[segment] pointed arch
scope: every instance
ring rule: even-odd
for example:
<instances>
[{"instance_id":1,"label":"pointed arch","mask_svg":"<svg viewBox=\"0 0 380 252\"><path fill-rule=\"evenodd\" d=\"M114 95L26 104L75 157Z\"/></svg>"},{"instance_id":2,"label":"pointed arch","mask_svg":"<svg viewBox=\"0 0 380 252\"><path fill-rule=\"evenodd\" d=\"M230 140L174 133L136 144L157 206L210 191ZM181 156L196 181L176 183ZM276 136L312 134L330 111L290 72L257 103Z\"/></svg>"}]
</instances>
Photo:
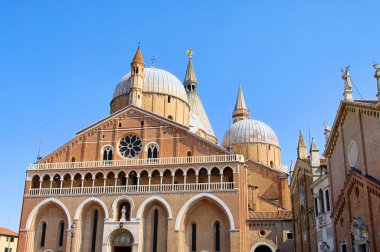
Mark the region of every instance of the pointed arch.
<instances>
[{"instance_id":1,"label":"pointed arch","mask_svg":"<svg viewBox=\"0 0 380 252\"><path fill-rule=\"evenodd\" d=\"M124 195L117 197L114 201L112 205L112 211L114 211L119 201L124 200L126 200L130 203L131 209L134 209L135 205L133 199L128 196Z\"/></svg>"},{"instance_id":2,"label":"pointed arch","mask_svg":"<svg viewBox=\"0 0 380 252\"><path fill-rule=\"evenodd\" d=\"M228 218L230 227L230 231L235 231L235 226L233 217L232 213L224 201L214 195L207 193L201 193L189 199L181 208L177 216L175 224L175 231L179 232L180 228L180 225L183 218L187 209L194 203L202 199L209 199L213 201L223 209Z\"/></svg>"},{"instance_id":3,"label":"pointed arch","mask_svg":"<svg viewBox=\"0 0 380 252\"><path fill-rule=\"evenodd\" d=\"M75 212L74 218L75 220L79 219L80 213L84 206L91 202L94 202L99 203L99 204L103 209L105 215L105 219L108 220L109 218L109 213L107 207L103 201L95 197L90 197L83 201L77 208Z\"/></svg>"},{"instance_id":4,"label":"pointed arch","mask_svg":"<svg viewBox=\"0 0 380 252\"><path fill-rule=\"evenodd\" d=\"M163 205L166 209L168 213L168 219L173 219L172 209L171 208L167 201L162 198L158 196L152 196L148 198L139 206L136 216L136 219L141 219L142 217L143 212L145 207L150 203L154 201L157 201L163 204Z\"/></svg>"},{"instance_id":5,"label":"pointed arch","mask_svg":"<svg viewBox=\"0 0 380 252\"><path fill-rule=\"evenodd\" d=\"M30 230L34 218L38 212L40 208L44 206L49 203L54 203L61 207L65 213L68 223L69 228L71 225L71 219L69 211L65 204L63 203L59 200L55 198L47 198L36 205L30 213L26 223L25 229L28 230Z\"/></svg>"}]
</instances>

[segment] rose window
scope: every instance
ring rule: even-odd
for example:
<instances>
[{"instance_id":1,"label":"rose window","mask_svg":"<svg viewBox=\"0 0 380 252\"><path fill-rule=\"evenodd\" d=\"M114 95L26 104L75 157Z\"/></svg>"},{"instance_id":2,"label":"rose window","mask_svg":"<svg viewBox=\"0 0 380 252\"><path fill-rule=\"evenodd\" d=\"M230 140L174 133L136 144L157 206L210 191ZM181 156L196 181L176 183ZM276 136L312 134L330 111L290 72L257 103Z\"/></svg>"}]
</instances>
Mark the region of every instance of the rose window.
<instances>
[{"instance_id":1,"label":"rose window","mask_svg":"<svg viewBox=\"0 0 380 252\"><path fill-rule=\"evenodd\" d=\"M140 137L133 135L127 135L121 139L118 148L119 152L123 157L128 158L132 158L138 155L140 152L142 148L142 141Z\"/></svg>"}]
</instances>

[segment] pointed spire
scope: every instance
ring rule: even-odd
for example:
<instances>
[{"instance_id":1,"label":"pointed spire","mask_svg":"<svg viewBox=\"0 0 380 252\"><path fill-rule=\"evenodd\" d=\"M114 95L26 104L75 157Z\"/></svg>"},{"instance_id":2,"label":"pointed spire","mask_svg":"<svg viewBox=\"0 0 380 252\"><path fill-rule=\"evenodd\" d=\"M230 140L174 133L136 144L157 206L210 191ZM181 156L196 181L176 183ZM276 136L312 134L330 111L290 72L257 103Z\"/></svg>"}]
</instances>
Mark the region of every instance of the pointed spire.
<instances>
[{"instance_id":1,"label":"pointed spire","mask_svg":"<svg viewBox=\"0 0 380 252\"><path fill-rule=\"evenodd\" d=\"M300 129L299 134L299 140L297 150L297 154L299 159L307 159L307 149L302 132Z\"/></svg>"},{"instance_id":2,"label":"pointed spire","mask_svg":"<svg viewBox=\"0 0 380 252\"><path fill-rule=\"evenodd\" d=\"M319 150L313 137L312 138L310 150L311 151L319 151Z\"/></svg>"},{"instance_id":3,"label":"pointed spire","mask_svg":"<svg viewBox=\"0 0 380 252\"><path fill-rule=\"evenodd\" d=\"M131 64L136 63L140 63L144 64L144 62L140 48L140 46L138 46L138 48L132 61Z\"/></svg>"},{"instance_id":4,"label":"pointed spire","mask_svg":"<svg viewBox=\"0 0 380 252\"><path fill-rule=\"evenodd\" d=\"M189 49L185 52L188 56L188 63L187 67L184 81L184 85L185 87L187 92L196 92L197 90L197 84L198 84L195 73L192 61L192 55L193 53L191 49Z\"/></svg>"},{"instance_id":5,"label":"pointed spire","mask_svg":"<svg viewBox=\"0 0 380 252\"><path fill-rule=\"evenodd\" d=\"M247 108L244 97L241 85L240 83L238 93L235 106L235 110L238 109L247 109Z\"/></svg>"},{"instance_id":6,"label":"pointed spire","mask_svg":"<svg viewBox=\"0 0 380 252\"><path fill-rule=\"evenodd\" d=\"M320 165L319 149L318 148L314 139L315 138L312 138L310 150L310 165L313 167L319 167Z\"/></svg>"},{"instance_id":7,"label":"pointed spire","mask_svg":"<svg viewBox=\"0 0 380 252\"><path fill-rule=\"evenodd\" d=\"M241 120L248 119L250 118L249 112L246 105L242 89L241 85L239 85L239 88L236 100L235 107L235 108L232 115L234 123L235 123Z\"/></svg>"}]
</instances>

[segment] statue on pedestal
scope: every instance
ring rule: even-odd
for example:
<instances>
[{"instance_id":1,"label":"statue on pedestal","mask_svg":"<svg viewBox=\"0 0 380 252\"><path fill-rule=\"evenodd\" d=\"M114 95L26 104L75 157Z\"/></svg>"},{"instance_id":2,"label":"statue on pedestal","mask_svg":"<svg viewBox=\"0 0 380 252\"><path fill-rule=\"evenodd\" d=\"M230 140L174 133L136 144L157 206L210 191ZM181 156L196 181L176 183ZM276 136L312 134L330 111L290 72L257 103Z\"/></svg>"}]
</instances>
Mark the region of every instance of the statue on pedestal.
<instances>
[{"instance_id":1,"label":"statue on pedestal","mask_svg":"<svg viewBox=\"0 0 380 252\"><path fill-rule=\"evenodd\" d=\"M125 204L122 208L121 212L121 216L120 220L121 222L125 222L126 220L126 207Z\"/></svg>"}]
</instances>

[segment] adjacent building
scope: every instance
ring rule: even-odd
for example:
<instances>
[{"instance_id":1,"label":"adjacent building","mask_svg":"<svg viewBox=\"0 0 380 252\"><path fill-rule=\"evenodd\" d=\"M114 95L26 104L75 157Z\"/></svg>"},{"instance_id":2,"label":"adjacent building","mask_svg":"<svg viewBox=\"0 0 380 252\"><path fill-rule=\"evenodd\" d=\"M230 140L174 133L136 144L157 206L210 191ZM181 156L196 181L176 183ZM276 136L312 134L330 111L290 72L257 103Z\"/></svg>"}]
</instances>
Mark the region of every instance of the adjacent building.
<instances>
[{"instance_id":1,"label":"adjacent building","mask_svg":"<svg viewBox=\"0 0 380 252\"><path fill-rule=\"evenodd\" d=\"M2 227L0 227L0 252L16 252L17 250L18 234L6 228Z\"/></svg>"},{"instance_id":2,"label":"adjacent building","mask_svg":"<svg viewBox=\"0 0 380 252\"><path fill-rule=\"evenodd\" d=\"M314 210L316 221L316 228L317 240L318 252L335 251L334 247L333 236L333 229L331 217L330 193L329 186L329 176L326 164L324 159L321 159L322 162L319 168L315 169L313 176L314 181L310 186L313 194ZM330 129L326 123L325 125L325 136L327 141L330 134Z\"/></svg>"},{"instance_id":3,"label":"adjacent building","mask_svg":"<svg viewBox=\"0 0 380 252\"><path fill-rule=\"evenodd\" d=\"M244 100L243 91L239 89L233 116L234 123L229 127L219 145L198 93L198 83L193 66L191 49L188 53L189 57L185 78L183 82L167 71L153 67L146 67L139 47L132 61L130 71L116 86L110 105L111 111L110 115L79 131L74 138L43 158L28 166L20 228L20 238L18 251L38 252L51 251L132 252L143 251L155 252L168 251L178 252L191 251L223 251L260 252L293 251L293 230L288 175L281 162L281 150L278 138L272 128L263 122L252 119Z\"/></svg>"},{"instance_id":4,"label":"adjacent building","mask_svg":"<svg viewBox=\"0 0 380 252\"><path fill-rule=\"evenodd\" d=\"M331 207L331 215L333 223L334 245L336 251L380 251L380 217L379 213L380 207L380 158L379 154L380 148L380 104L379 99L373 100L361 100L353 99L351 81L348 69L342 69L342 77L345 83L344 98L339 107L329 136L324 155L326 157L330 183ZM380 67L375 63L375 76L377 80L378 98L380 98Z\"/></svg>"}]
</instances>

